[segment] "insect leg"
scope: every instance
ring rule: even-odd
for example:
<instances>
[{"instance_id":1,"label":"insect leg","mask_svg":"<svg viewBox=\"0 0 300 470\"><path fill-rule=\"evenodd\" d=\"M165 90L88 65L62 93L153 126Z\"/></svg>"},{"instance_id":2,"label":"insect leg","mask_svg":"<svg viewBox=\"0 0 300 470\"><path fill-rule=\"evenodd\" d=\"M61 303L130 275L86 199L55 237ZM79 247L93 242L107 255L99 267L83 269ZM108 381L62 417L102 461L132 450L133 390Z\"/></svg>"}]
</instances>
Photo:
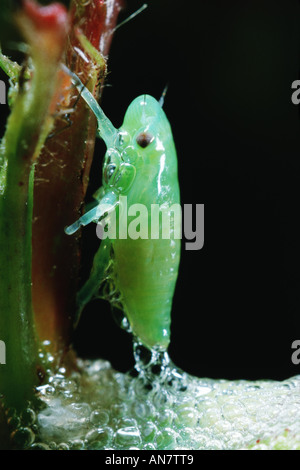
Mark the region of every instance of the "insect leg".
<instances>
[{"instance_id":1,"label":"insect leg","mask_svg":"<svg viewBox=\"0 0 300 470\"><path fill-rule=\"evenodd\" d=\"M101 284L104 280L104 274L110 259L110 248L111 242L107 239L102 241L98 250L95 255L91 272L89 278L80 290L77 295L77 309L75 318L74 323L75 328L79 321L82 312L85 306L96 294Z\"/></svg>"},{"instance_id":2,"label":"insect leg","mask_svg":"<svg viewBox=\"0 0 300 470\"><path fill-rule=\"evenodd\" d=\"M103 186L101 186L93 195L93 200L86 204L85 207L85 211L87 212L89 211L98 205L100 200L101 200L105 193Z\"/></svg>"},{"instance_id":3,"label":"insect leg","mask_svg":"<svg viewBox=\"0 0 300 470\"><path fill-rule=\"evenodd\" d=\"M103 215L107 212L109 212L115 208L118 203L118 196L115 192L111 191L104 195L97 205L87 212L75 222L71 225L65 228L65 232L67 235L71 235L75 233L81 226L85 226L92 222L98 222Z\"/></svg>"},{"instance_id":4,"label":"insect leg","mask_svg":"<svg viewBox=\"0 0 300 470\"><path fill-rule=\"evenodd\" d=\"M93 198L98 201L100 201L104 195L105 193L105 191L102 185L101 187L97 189L93 195Z\"/></svg>"},{"instance_id":5,"label":"insect leg","mask_svg":"<svg viewBox=\"0 0 300 470\"><path fill-rule=\"evenodd\" d=\"M81 96L81 93L79 93L71 109L66 110L62 119L62 120L66 122L66 125L59 129L49 134L48 135L46 139L47 140L51 139L56 136L63 132L72 126L73 122L70 117L71 115L75 110L79 100ZM55 119L61 114L63 113L59 112L54 115Z\"/></svg>"},{"instance_id":6,"label":"insect leg","mask_svg":"<svg viewBox=\"0 0 300 470\"><path fill-rule=\"evenodd\" d=\"M113 146L118 132L117 130L106 116L102 110L100 106L90 91L86 88L77 75L72 72L63 64L61 64L62 69L71 77L72 82L80 92L81 96L86 102L95 115L97 120L98 126L98 131L99 135L104 141L107 147Z\"/></svg>"}]
</instances>

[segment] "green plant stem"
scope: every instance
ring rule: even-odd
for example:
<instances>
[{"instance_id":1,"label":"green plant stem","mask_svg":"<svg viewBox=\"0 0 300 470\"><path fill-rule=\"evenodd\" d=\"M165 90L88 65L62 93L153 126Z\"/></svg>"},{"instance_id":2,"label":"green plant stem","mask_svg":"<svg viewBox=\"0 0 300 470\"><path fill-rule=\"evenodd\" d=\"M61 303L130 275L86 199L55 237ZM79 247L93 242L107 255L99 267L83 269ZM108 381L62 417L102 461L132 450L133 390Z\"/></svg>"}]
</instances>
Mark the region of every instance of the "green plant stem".
<instances>
[{"instance_id":1,"label":"green plant stem","mask_svg":"<svg viewBox=\"0 0 300 470\"><path fill-rule=\"evenodd\" d=\"M34 391L39 382L41 368L38 354L40 346L36 336L32 303L32 227L33 193L34 156L38 153L47 129L47 114L52 90L46 92L47 83L46 70L42 67L37 67L29 90L19 93L8 121L6 132L1 146L2 168L2 188L0 198L0 337L6 346L6 365L1 365L0 374L0 393L4 395L5 406L12 407L19 411L26 405L26 401L32 401L35 397Z\"/></svg>"},{"instance_id":2,"label":"green plant stem","mask_svg":"<svg viewBox=\"0 0 300 470\"><path fill-rule=\"evenodd\" d=\"M7 181L6 190L0 201L0 218L1 222L0 243L0 274L1 282L0 305L0 327L1 337L6 346L6 364L1 366L0 376L1 384L1 391L4 395L5 406L11 406L19 410L25 406L27 400L32 400L34 393L34 386L38 384L37 366L38 362L38 348L34 329L31 292L31 238L33 169L27 164L16 160L13 164L9 164L7 170Z\"/></svg>"}]
</instances>

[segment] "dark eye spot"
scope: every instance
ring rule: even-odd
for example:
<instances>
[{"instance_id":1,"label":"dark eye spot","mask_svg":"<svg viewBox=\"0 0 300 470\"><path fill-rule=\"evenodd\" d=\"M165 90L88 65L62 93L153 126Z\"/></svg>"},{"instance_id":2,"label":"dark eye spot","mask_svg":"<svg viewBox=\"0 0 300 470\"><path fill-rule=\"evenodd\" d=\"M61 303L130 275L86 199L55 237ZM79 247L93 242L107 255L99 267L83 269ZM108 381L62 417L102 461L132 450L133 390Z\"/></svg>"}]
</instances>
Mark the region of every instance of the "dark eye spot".
<instances>
[{"instance_id":1,"label":"dark eye spot","mask_svg":"<svg viewBox=\"0 0 300 470\"><path fill-rule=\"evenodd\" d=\"M137 144L142 148L144 148L146 147L153 141L154 137L150 134L146 132L143 132L139 134L136 139Z\"/></svg>"}]
</instances>

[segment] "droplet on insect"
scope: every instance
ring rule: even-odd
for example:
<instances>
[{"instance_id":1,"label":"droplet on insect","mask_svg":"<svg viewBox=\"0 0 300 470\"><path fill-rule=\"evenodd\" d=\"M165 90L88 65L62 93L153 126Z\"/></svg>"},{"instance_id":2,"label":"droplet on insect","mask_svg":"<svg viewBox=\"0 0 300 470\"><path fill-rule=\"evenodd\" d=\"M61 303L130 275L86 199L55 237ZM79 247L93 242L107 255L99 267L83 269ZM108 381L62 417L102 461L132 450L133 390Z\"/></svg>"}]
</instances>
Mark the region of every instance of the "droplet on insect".
<instances>
[{"instance_id":1,"label":"droplet on insect","mask_svg":"<svg viewBox=\"0 0 300 470\"><path fill-rule=\"evenodd\" d=\"M121 322L121 328L128 332L128 333L132 333L132 328L131 330L130 324L127 317L125 316L124 316Z\"/></svg>"},{"instance_id":2,"label":"droplet on insect","mask_svg":"<svg viewBox=\"0 0 300 470\"><path fill-rule=\"evenodd\" d=\"M120 154L117 150L113 148L109 148L106 153L105 158L104 167L108 166L106 165L114 164L117 166L119 165L121 158L120 159Z\"/></svg>"},{"instance_id":3,"label":"droplet on insect","mask_svg":"<svg viewBox=\"0 0 300 470\"><path fill-rule=\"evenodd\" d=\"M126 331L126 332L131 333L132 331L128 319L125 315L123 311L122 309L121 311L121 306L119 307L115 305L112 305L111 311L114 320L118 326Z\"/></svg>"},{"instance_id":4,"label":"droplet on insect","mask_svg":"<svg viewBox=\"0 0 300 470\"><path fill-rule=\"evenodd\" d=\"M103 175L104 175L104 180L107 184L111 183L109 184L113 185L113 181L109 181L113 178L112 177L116 171L117 167L116 164L112 163L105 166L105 167Z\"/></svg>"},{"instance_id":5,"label":"droplet on insect","mask_svg":"<svg viewBox=\"0 0 300 470\"><path fill-rule=\"evenodd\" d=\"M120 131L122 132L118 132L116 139L115 144L117 148L123 148L129 144L131 140L131 138L127 131Z\"/></svg>"}]
</instances>

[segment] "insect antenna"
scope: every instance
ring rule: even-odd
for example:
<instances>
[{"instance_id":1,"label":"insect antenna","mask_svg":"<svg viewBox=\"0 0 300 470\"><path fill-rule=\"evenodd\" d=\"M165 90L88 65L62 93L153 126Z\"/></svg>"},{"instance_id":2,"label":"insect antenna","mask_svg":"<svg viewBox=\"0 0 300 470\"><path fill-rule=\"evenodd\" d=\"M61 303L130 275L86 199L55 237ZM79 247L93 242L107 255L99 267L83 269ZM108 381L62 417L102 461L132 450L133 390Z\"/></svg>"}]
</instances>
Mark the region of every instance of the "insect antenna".
<instances>
[{"instance_id":1,"label":"insect antenna","mask_svg":"<svg viewBox=\"0 0 300 470\"><path fill-rule=\"evenodd\" d=\"M98 132L99 136L103 139L105 143L108 148L113 146L116 137L118 132L111 122L104 113L102 109L90 91L86 88L77 75L70 70L63 64L61 64L62 69L71 77L73 83L77 88L80 92L81 96L86 102L96 116L98 127Z\"/></svg>"},{"instance_id":2,"label":"insect antenna","mask_svg":"<svg viewBox=\"0 0 300 470\"><path fill-rule=\"evenodd\" d=\"M148 6L147 4L143 4L138 10L133 13L128 17L125 19L114 28L113 32L114 32L122 26L133 19L134 18L147 8Z\"/></svg>"},{"instance_id":3,"label":"insect antenna","mask_svg":"<svg viewBox=\"0 0 300 470\"><path fill-rule=\"evenodd\" d=\"M169 84L167 82L166 86L165 86L161 96L159 100L159 103L161 107L163 107L165 98L168 88Z\"/></svg>"}]
</instances>

